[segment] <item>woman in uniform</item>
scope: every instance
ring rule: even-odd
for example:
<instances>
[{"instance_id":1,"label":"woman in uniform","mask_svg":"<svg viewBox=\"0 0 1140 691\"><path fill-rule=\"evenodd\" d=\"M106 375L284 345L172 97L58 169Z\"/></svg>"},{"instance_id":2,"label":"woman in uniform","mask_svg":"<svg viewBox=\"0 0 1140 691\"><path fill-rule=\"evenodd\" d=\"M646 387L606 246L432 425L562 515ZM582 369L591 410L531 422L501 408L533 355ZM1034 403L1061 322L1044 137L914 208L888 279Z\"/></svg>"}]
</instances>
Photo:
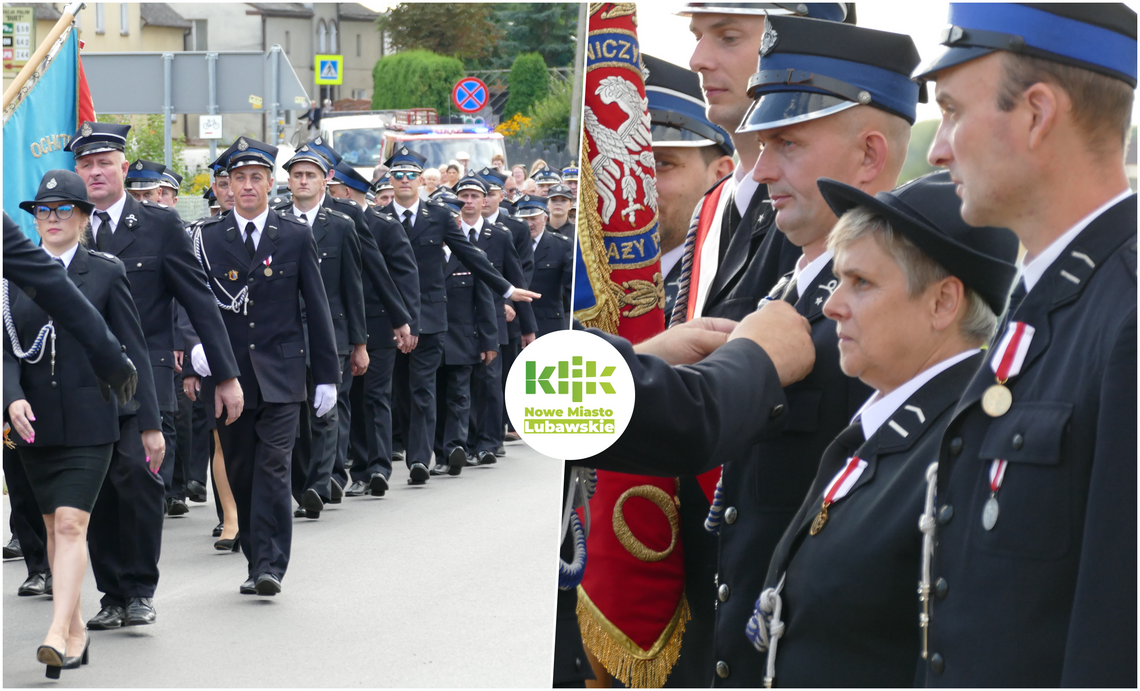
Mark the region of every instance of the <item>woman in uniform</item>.
<instances>
[{"instance_id":1,"label":"woman in uniform","mask_svg":"<svg viewBox=\"0 0 1140 691\"><path fill-rule=\"evenodd\" d=\"M57 324L22 292L10 289L4 281L4 407L16 436L18 453L43 516L47 534L47 554L54 578L53 615L49 630L37 652L37 660L47 665L47 677L58 679L60 668L75 668L87 663L89 641L81 614L80 591L87 564L86 537L89 518L110 463L113 444L119 439L119 407L116 399L103 400L96 377L80 343L68 332L68 324ZM68 276L101 314L133 362L145 365L148 361L143 332L122 262L79 245L92 210L82 178L67 170L51 170L44 176L34 201L21 202L20 207L34 216L44 251L67 267ZM140 392L154 390L149 367L139 366Z\"/></svg>"},{"instance_id":2,"label":"woman in uniform","mask_svg":"<svg viewBox=\"0 0 1140 691\"><path fill-rule=\"evenodd\" d=\"M938 173L873 197L855 188L822 178L817 184L839 220L828 240L840 282L823 308L826 316L837 322L842 370L876 389L849 426L827 449L812 487L773 555L763 592L745 633L767 657L766 686L912 686L923 651L920 598L916 596L923 569L924 536L919 526L935 521L928 485L944 431L960 395L984 361L980 350L992 337L1016 274L1017 239L1007 229L973 228L961 221L959 201L948 173Z\"/></svg>"}]
</instances>

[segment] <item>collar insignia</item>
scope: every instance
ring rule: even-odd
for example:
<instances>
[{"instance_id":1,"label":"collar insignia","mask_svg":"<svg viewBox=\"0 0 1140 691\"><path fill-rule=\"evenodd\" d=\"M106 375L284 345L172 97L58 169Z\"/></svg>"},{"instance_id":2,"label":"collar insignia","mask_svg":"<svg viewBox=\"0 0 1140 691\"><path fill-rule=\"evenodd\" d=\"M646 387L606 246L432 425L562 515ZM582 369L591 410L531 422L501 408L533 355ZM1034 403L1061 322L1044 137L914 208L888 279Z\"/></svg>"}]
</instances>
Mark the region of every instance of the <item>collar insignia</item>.
<instances>
[{"instance_id":1,"label":"collar insignia","mask_svg":"<svg viewBox=\"0 0 1140 691\"><path fill-rule=\"evenodd\" d=\"M136 222L136 218L134 214L129 214L125 219L128 223L132 224Z\"/></svg>"}]
</instances>

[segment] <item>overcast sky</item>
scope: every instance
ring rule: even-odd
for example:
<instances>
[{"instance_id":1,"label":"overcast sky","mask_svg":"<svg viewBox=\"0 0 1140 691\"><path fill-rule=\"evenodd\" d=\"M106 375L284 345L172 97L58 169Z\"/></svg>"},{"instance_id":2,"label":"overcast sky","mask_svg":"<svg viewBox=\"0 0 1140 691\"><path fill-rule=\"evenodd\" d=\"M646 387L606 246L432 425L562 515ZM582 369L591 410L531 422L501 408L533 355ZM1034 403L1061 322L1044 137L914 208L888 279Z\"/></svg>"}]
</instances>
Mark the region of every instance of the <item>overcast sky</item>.
<instances>
[{"instance_id":1,"label":"overcast sky","mask_svg":"<svg viewBox=\"0 0 1140 691\"><path fill-rule=\"evenodd\" d=\"M949 2L937 0L908 1L904 2L879 0L868 2L857 2L857 18L859 26L912 35L923 61L937 52L940 32L946 23ZM689 58L695 46L695 40L688 29L689 18L674 15L686 3L675 0L655 0L651 2L638 2L638 31L642 52L687 67ZM939 118L938 107L932 102L918 105L918 120ZM1140 121L1138 109L1133 109L1133 123ZM1124 3L1135 10L1140 3L1134 1Z\"/></svg>"}]
</instances>

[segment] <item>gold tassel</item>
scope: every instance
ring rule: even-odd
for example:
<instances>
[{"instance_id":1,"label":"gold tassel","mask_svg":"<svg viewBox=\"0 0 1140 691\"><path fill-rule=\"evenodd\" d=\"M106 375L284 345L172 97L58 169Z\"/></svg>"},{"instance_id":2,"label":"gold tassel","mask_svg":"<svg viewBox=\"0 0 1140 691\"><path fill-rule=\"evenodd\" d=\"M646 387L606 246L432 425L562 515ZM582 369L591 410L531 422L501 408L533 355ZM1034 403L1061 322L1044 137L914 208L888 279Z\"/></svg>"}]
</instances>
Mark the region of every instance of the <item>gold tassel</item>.
<instances>
[{"instance_id":1,"label":"gold tassel","mask_svg":"<svg viewBox=\"0 0 1140 691\"><path fill-rule=\"evenodd\" d=\"M611 285L610 273L603 236L602 222L597 209L598 199L595 176L590 161L588 139L583 135L581 149L580 184L580 207L584 213L586 232L578 231L577 236L579 249L593 289L596 303L594 307L577 311L574 316L587 328L597 328L609 334L617 334L621 306L617 297L607 287Z\"/></svg>"},{"instance_id":2,"label":"gold tassel","mask_svg":"<svg viewBox=\"0 0 1140 691\"><path fill-rule=\"evenodd\" d=\"M646 652L625 635L601 613L586 594L580 585L578 591L577 615L583 643L596 658L603 663L608 672L627 686L633 688L661 688L679 658L682 637L691 615L686 597L682 595L673 619L650 650Z\"/></svg>"}]
</instances>

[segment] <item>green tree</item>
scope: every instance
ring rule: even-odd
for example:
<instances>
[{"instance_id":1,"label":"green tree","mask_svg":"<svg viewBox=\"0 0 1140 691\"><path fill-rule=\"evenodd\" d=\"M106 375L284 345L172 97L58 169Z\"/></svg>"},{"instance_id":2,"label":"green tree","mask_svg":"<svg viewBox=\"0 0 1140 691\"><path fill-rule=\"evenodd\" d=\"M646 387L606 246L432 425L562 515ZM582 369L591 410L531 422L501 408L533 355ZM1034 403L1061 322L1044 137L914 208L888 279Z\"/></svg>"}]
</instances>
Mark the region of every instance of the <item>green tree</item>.
<instances>
[{"instance_id":1,"label":"green tree","mask_svg":"<svg viewBox=\"0 0 1140 691\"><path fill-rule=\"evenodd\" d=\"M493 18L505 34L498 48L494 62L490 67L500 69L507 68L515 56L529 52L539 52L548 67L569 67L573 65L576 47L578 3L511 3L496 6Z\"/></svg>"},{"instance_id":2,"label":"green tree","mask_svg":"<svg viewBox=\"0 0 1140 691\"><path fill-rule=\"evenodd\" d=\"M125 156L129 162L142 159L163 164L165 157L165 148L163 118L163 114L153 114L138 116L107 114L97 115L97 122L131 125L126 144ZM188 172L183 153L186 147L185 137L172 135L172 170L183 178L182 193L188 193L192 191L190 184L194 181Z\"/></svg>"},{"instance_id":3,"label":"green tree","mask_svg":"<svg viewBox=\"0 0 1140 691\"><path fill-rule=\"evenodd\" d=\"M374 89L372 109L434 108L442 114L448 111L453 85L465 75L463 63L456 58L440 55L424 50L414 50L385 57L378 61L373 68Z\"/></svg>"},{"instance_id":4,"label":"green tree","mask_svg":"<svg viewBox=\"0 0 1140 691\"><path fill-rule=\"evenodd\" d=\"M525 113L536 103L546 98L550 90L550 76L542 56L534 52L518 55L512 64L509 76L509 95L502 114L504 121L517 113Z\"/></svg>"},{"instance_id":5,"label":"green tree","mask_svg":"<svg viewBox=\"0 0 1140 691\"><path fill-rule=\"evenodd\" d=\"M927 155L929 151L939 124L939 120L925 120L916 123L912 129L907 155L898 181L900 185L923 175L939 170L927 162Z\"/></svg>"},{"instance_id":6,"label":"green tree","mask_svg":"<svg viewBox=\"0 0 1140 691\"><path fill-rule=\"evenodd\" d=\"M378 29L384 31L397 51L424 50L465 60L477 60L490 57L501 37L501 30L491 19L493 6L486 4L452 3L402 3L377 19Z\"/></svg>"},{"instance_id":7,"label":"green tree","mask_svg":"<svg viewBox=\"0 0 1140 691\"><path fill-rule=\"evenodd\" d=\"M528 115L530 119L520 133L534 142L545 140L555 140L561 145L565 145L570 119L572 87L570 83L559 81L551 86L550 92L546 98L534 104Z\"/></svg>"}]
</instances>

